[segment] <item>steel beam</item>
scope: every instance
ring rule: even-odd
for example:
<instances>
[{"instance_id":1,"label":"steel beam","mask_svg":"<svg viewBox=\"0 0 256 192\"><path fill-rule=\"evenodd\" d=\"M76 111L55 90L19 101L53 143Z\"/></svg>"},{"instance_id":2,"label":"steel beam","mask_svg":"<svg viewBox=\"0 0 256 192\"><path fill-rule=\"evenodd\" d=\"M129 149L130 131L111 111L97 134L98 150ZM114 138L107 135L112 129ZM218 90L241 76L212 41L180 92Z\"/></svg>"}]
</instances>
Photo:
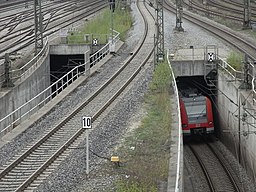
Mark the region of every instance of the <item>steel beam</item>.
<instances>
[{"instance_id":1,"label":"steel beam","mask_svg":"<svg viewBox=\"0 0 256 192\"><path fill-rule=\"evenodd\" d=\"M157 62L162 61L164 61L165 57L164 46L164 23L163 6L163 0L157 0L157 10L156 8L157 16L156 24L157 28L157 49L156 56Z\"/></svg>"},{"instance_id":2,"label":"steel beam","mask_svg":"<svg viewBox=\"0 0 256 192\"><path fill-rule=\"evenodd\" d=\"M41 0L34 0L34 13L35 29L35 54L37 54L39 50L43 47L43 18L41 10Z\"/></svg>"},{"instance_id":3,"label":"steel beam","mask_svg":"<svg viewBox=\"0 0 256 192\"><path fill-rule=\"evenodd\" d=\"M183 8L183 4L182 0L176 0L176 23L175 30L180 31L184 31L183 26L182 28L182 24Z\"/></svg>"},{"instance_id":4,"label":"steel beam","mask_svg":"<svg viewBox=\"0 0 256 192\"><path fill-rule=\"evenodd\" d=\"M250 29L252 28L251 23L251 5L250 0L244 0L244 15L243 28L246 29Z\"/></svg>"}]
</instances>

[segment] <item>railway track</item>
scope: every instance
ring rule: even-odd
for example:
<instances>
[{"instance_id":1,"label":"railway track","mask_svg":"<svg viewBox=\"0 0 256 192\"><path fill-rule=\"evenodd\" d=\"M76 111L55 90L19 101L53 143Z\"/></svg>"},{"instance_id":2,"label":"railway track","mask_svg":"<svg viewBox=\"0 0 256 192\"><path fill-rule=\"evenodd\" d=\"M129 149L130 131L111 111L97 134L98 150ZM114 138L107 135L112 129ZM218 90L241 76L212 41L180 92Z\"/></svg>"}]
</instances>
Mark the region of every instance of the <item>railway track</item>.
<instances>
[{"instance_id":1,"label":"railway track","mask_svg":"<svg viewBox=\"0 0 256 192\"><path fill-rule=\"evenodd\" d=\"M127 87L139 73L147 62L153 52L153 29L147 29L153 26L148 24L147 22L154 23L152 18L150 19L145 16L145 8L141 7L142 2L139 3L140 11L144 20L145 25L144 27L145 31L143 36L133 55L130 55L124 62L118 71L110 78L96 91L89 96L86 96L83 103L59 122L57 125L52 128L47 128L45 135L31 146L29 146L23 150L22 154L17 155L13 157L13 161L10 161L7 166L3 167L0 173L0 191L23 191L35 189L54 169L68 154L71 148L75 148L80 141L84 139L85 130L80 128L81 122L81 117L85 115L92 116L92 121L95 122L98 117L104 112ZM144 58L143 62L140 58Z\"/></svg>"},{"instance_id":2,"label":"railway track","mask_svg":"<svg viewBox=\"0 0 256 192\"><path fill-rule=\"evenodd\" d=\"M3 3L1 1L0 8L2 12L12 11L15 7L15 9L21 8L25 6L25 3L28 3L28 5L32 5L33 3L33 1L31 0L22 0L20 1L9 1L9 2L7 1Z\"/></svg>"},{"instance_id":3,"label":"railway track","mask_svg":"<svg viewBox=\"0 0 256 192\"><path fill-rule=\"evenodd\" d=\"M208 0L205 5L204 3L203 5L202 1L197 1L187 0L189 1L184 1L184 4L188 9L193 10L206 16L217 17L219 17L227 19L232 21L236 23L240 23L243 24L244 16L243 6L238 4L233 3L229 1L230 2L220 1L214 1ZM252 11L251 16L253 21L256 20L255 8L252 8Z\"/></svg>"},{"instance_id":4,"label":"railway track","mask_svg":"<svg viewBox=\"0 0 256 192\"><path fill-rule=\"evenodd\" d=\"M205 19L202 19L202 17L195 14L193 14L187 11L184 11L183 16L183 18L199 26L213 34L217 36L236 48L240 51L248 55L251 60L253 61L256 59L255 54L256 56L256 43L251 41L238 33L235 32L231 30L226 27L224 27L215 23L214 24ZM169 1L165 1L165 8L169 11L173 13L175 13L175 8Z\"/></svg>"},{"instance_id":5,"label":"railway track","mask_svg":"<svg viewBox=\"0 0 256 192\"><path fill-rule=\"evenodd\" d=\"M195 24L212 33L242 52L250 56L251 61L255 61L256 47L255 41L249 39L245 36L242 36L238 33L220 25L210 21L209 19L205 19L200 16L184 10L183 15L183 19L187 20ZM203 183L202 191L247 191L242 189L240 185L237 190L230 180L227 175L225 180L221 178L206 179L206 177L212 177L208 175L213 175L226 174L223 168L215 168L218 167L222 167L217 164L219 160L214 164L211 159L216 157L212 157L207 160L201 160L206 163L205 167L212 165L207 162L211 162L214 166L209 169L218 169L217 173L212 172L211 174L202 174L200 173L202 179L198 179L197 182ZM201 155L200 153L205 152L205 155L206 156L210 156L210 152L206 154L207 147L195 146L200 149L196 149L196 150L200 157ZM165 8L171 12L175 14L176 10L171 7L170 3L166 2ZM194 169L196 177L201 177L197 176L197 168ZM183 27L187 30L185 24ZM202 172L200 167L200 170L198 172ZM188 155L190 159L191 155ZM216 181L210 181L214 179ZM206 184L210 182L212 184ZM241 182L242 178L240 181Z\"/></svg>"},{"instance_id":6,"label":"railway track","mask_svg":"<svg viewBox=\"0 0 256 192\"><path fill-rule=\"evenodd\" d=\"M91 2L87 1L85 2L81 2L75 6L73 2L67 2L60 6L55 7L50 10L46 10L48 14L48 18L44 19L44 37L52 34L58 31L62 28L64 28L83 19L88 16L95 13L100 10L106 7L108 5L102 1L93 1ZM9 23L8 26L11 27L9 31L7 29L4 33L2 30L2 36L0 46L2 47L0 50L0 58L3 58L5 52L13 53L18 51L34 43L34 28L31 20L27 20L23 17L19 17L25 22L23 25L21 21L17 21L13 24ZM19 25L21 27L16 27ZM73 4L73 6L69 5Z\"/></svg>"},{"instance_id":7,"label":"railway track","mask_svg":"<svg viewBox=\"0 0 256 192\"><path fill-rule=\"evenodd\" d=\"M2 35L1 37L3 38L14 33L21 32L16 30L15 32L11 32L16 28L17 24L17 22L19 23L23 23L29 21L33 21L34 19L34 11L31 7L31 9L18 11L16 9L12 11L12 13L15 12L15 14L9 14L5 16L0 18L0 27L1 31L4 30L9 34ZM50 14L55 11L64 9L70 7L75 3L71 2L68 2L57 4L57 2L53 2L55 3L49 3L45 5L42 5L42 15L46 16L44 15ZM23 31L24 30L29 27L33 27L35 25L31 24L28 24L28 26L22 27L19 30ZM45 18L43 22L48 21Z\"/></svg>"},{"instance_id":8,"label":"railway track","mask_svg":"<svg viewBox=\"0 0 256 192\"><path fill-rule=\"evenodd\" d=\"M243 187L239 185L223 161L208 143L198 143L194 144L189 144L186 146L186 150L190 150L197 160L204 175L205 180L208 185L209 191L213 192L218 191L232 191L237 192L244 191L240 188Z\"/></svg>"}]
</instances>

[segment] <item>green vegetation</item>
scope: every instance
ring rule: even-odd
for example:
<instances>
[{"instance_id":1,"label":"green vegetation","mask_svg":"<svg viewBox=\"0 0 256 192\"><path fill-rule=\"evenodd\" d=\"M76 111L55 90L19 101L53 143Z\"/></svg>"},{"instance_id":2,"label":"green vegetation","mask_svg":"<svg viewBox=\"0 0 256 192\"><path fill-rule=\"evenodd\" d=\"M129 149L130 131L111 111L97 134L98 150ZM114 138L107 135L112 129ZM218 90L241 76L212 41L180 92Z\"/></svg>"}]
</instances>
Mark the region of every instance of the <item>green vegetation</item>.
<instances>
[{"instance_id":1,"label":"green vegetation","mask_svg":"<svg viewBox=\"0 0 256 192\"><path fill-rule=\"evenodd\" d=\"M248 29L246 30L241 30L241 32L245 34L247 37L252 37L250 38L256 39L256 34L255 29L250 30L252 29Z\"/></svg>"},{"instance_id":2,"label":"green vegetation","mask_svg":"<svg viewBox=\"0 0 256 192\"><path fill-rule=\"evenodd\" d=\"M110 30L112 23L111 25L111 20L112 12L108 9L110 8L106 8L98 15L93 19L89 21L77 32L72 32L68 37L68 42L70 43L74 42L83 43L88 43L91 42L91 36L97 37L99 41L103 43L107 42L109 36L111 32ZM129 10L125 9L121 10L118 6L113 14L113 28L120 33L120 39L123 40L125 39L127 32L131 27L133 22L133 20ZM88 37L88 41L86 42L84 39L84 34L90 34Z\"/></svg>"},{"instance_id":3,"label":"green vegetation","mask_svg":"<svg viewBox=\"0 0 256 192\"><path fill-rule=\"evenodd\" d=\"M117 152L121 158L121 167L115 167L115 174L120 174L120 180L116 181L115 186L117 192L157 192L158 185L162 182L167 182L170 151L171 118L170 103L170 86L171 80L169 67L167 63L161 63L156 67L153 79L150 85L150 91L145 97L145 107L147 111L147 116L143 119L142 119L140 127L132 131L125 139L124 143L117 150ZM94 36L95 37L103 38L99 41L105 41L110 33L111 24L110 21L111 13L108 8L92 20L87 22L85 26L78 32L72 32L68 38L69 42L79 41L84 43L84 34L93 34L93 37L89 36L88 44ZM129 11L120 9L117 7L113 15L113 25L115 30L119 32L121 40L125 40L128 31L132 25L132 17Z\"/></svg>"},{"instance_id":4,"label":"green vegetation","mask_svg":"<svg viewBox=\"0 0 256 192\"><path fill-rule=\"evenodd\" d=\"M150 91L145 97L145 103L147 111L147 116L142 121L140 127L134 130L125 140L123 145L118 150L121 157L126 161L125 165L120 167L121 175L127 175L116 183L117 191L120 192L156 192L160 182L167 182L168 174L170 140L171 122L170 97L170 82L171 84L170 70L167 63L162 63L157 66L150 87Z\"/></svg>"},{"instance_id":5,"label":"green vegetation","mask_svg":"<svg viewBox=\"0 0 256 192\"><path fill-rule=\"evenodd\" d=\"M222 18L221 16L219 17L212 17L212 21L213 20L218 23L222 24L234 30L240 30L242 26L242 23L233 21L224 17L226 16L224 14Z\"/></svg>"},{"instance_id":6,"label":"green vegetation","mask_svg":"<svg viewBox=\"0 0 256 192\"><path fill-rule=\"evenodd\" d=\"M231 52L228 57L227 59L227 63L229 64L235 69L239 71L243 70L242 69L242 61L244 61L244 57L243 54L235 52Z\"/></svg>"}]
</instances>

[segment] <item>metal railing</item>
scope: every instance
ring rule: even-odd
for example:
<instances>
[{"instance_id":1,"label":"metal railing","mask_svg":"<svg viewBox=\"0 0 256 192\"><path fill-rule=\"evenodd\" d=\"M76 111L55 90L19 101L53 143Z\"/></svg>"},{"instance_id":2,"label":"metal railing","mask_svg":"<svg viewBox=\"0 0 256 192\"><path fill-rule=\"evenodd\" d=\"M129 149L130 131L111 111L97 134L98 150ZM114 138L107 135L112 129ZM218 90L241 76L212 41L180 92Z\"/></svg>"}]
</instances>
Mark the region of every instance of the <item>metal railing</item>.
<instances>
[{"instance_id":1,"label":"metal railing","mask_svg":"<svg viewBox=\"0 0 256 192\"><path fill-rule=\"evenodd\" d=\"M5 70L4 66L5 68L4 63L1 63L0 66L0 86L2 86L2 85L5 80Z\"/></svg>"},{"instance_id":2,"label":"metal railing","mask_svg":"<svg viewBox=\"0 0 256 192\"><path fill-rule=\"evenodd\" d=\"M85 63L75 67L65 75L58 80L39 94L34 97L28 101L0 120L0 136L4 134L22 122L22 120L28 118L39 109L42 107L67 87L70 85L83 74L87 74L87 70L94 65L108 54L112 40L103 47L97 52L91 56L86 59ZM46 52L42 50L42 52L38 53L37 57L38 59L33 59L33 62L31 61L23 67L24 73L19 74L19 78L24 77L37 67L30 64L34 63L37 66L37 62L41 62L39 59L42 59ZM117 42L119 39L119 34L116 30L114 35L113 42ZM48 46L43 50L49 50L49 46L48 43L44 46ZM87 65L91 65L87 69ZM30 68L27 67L30 66Z\"/></svg>"},{"instance_id":3,"label":"metal railing","mask_svg":"<svg viewBox=\"0 0 256 192\"><path fill-rule=\"evenodd\" d=\"M244 79L244 73L242 71L238 71L235 69L225 61L222 58L218 58L219 63L218 64L219 68L220 66L222 70L223 69L227 74L229 74L230 77L234 79L232 80L239 81L240 81Z\"/></svg>"},{"instance_id":4,"label":"metal railing","mask_svg":"<svg viewBox=\"0 0 256 192\"><path fill-rule=\"evenodd\" d=\"M27 78L30 74L34 72L42 63L43 62L42 59L43 58L47 55L48 55L49 50L48 41L48 36L47 39L45 42L45 44L38 54L27 63L19 69L13 70L10 71L11 75L11 79L14 80L19 80Z\"/></svg>"},{"instance_id":5,"label":"metal railing","mask_svg":"<svg viewBox=\"0 0 256 192\"><path fill-rule=\"evenodd\" d=\"M256 72L255 65L254 65L250 63L249 66L249 79L250 77L249 81L251 82L252 88L252 95L253 105L255 104L256 100L256 92L255 87L256 79L255 81Z\"/></svg>"},{"instance_id":6,"label":"metal railing","mask_svg":"<svg viewBox=\"0 0 256 192\"><path fill-rule=\"evenodd\" d=\"M77 33L79 34L70 35L66 37L67 39L67 44L96 44L94 43L100 44L104 44L108 43L109 39L110 39L111 35L107 34L81 34Z\"/></svg>"},{"instance_id":7,"label":"metal railing","mask_svg":"<svg viewBox=\"0 0 256 192\"><path fill-rule=\"evenodd\" d=\"M42 62L42 58L46 55L48 54L49 49L48 42L48 38L47 38L43 47L38 54L34 57L27 63L25 65L18 69L12 70L10 70L10 79L13 81L24 79L27 77L36 70L38 66L40 66ZM1 70L0 79L0 86L5 80L5 75L4 70ZM5 66L1 65L1 69L4 69L4 67Z\"/></svg>"},{"instance_id":8,"label":"metal railing","mask_svg":"<svg viewBox=\"0 0 256 192\"><path fill-rule=\"evenodd\" d=\"M256 81L255 77L256 73L255 65L251 63L248 63L248 76L246 77L244 72L235 70L235 69L226 62L220 58L219 59L219 67L220 67L236 81L246 81L245 78L249 78L248 79L247 81L251 84L252 95L253 105L256 103L256 93L255 86Z\"/></svg>"},{"instance_id":9,"label":"metal railing","mask_svg":"<svg viewBox=\"0 0 256 192\"><path fill-rule=\"evenodd\" d=\"M167 51L167 59L169 66L171 70L172 84L174 91L176 101L176 105L177 111L176 109L178 120L178 127L177 125L178 132L178 136L177 134L178 140L177 145L175 146L177 151L175 159L177 161L172 163L178 166L177 167L176 171L175 178L171 178L176 180L174 186L168 186L168 189L171 188L170 190L176 192L183 191L183 150L183 138L181 122L180 107L179 99L178 90L175 78L171 65L169 61L169 55ZM168 182L169 184L169 181Z\"/></svg>"},{"instance_id":10,"label":"metal railing","mask_svg":"<svg viewBox=\"0 0 256 192\"><path fill-rule=\"evenodd\" d=\"M179 99L177 85L175 79L175 77L172 70L171 74L173 78L173 82L172 84L174 89L175 95L177 101L176 106L177 104L177 114L179 123L178 127L179 133L178 131L178 136L177 153L175 159L177 167L176 172L175 178L171 178L176 180L174 186L172 186L171 191L180 192L178 191L183 191L183 186L182 179L183 175L182 173L183 169L182 164L182 144L183 146L182 136L181 117L179 112L180 110ZM223 59L219 58L218 57L219 62L218 64L219 68L227 74L228 74L230 78L235 81L240 81L238 82L244 81L245 76L243 72L235 69L225 61ZM255 81L255 69L254 65L250 64L249 63L248 72L249 79L248 81L252 83L253 99L254 102L256 102ZM169 59L167 59L170 67L172 69L172 68L169 62ZM168 53L167 56L169 56Z\"/></svg>"}]
</instances>

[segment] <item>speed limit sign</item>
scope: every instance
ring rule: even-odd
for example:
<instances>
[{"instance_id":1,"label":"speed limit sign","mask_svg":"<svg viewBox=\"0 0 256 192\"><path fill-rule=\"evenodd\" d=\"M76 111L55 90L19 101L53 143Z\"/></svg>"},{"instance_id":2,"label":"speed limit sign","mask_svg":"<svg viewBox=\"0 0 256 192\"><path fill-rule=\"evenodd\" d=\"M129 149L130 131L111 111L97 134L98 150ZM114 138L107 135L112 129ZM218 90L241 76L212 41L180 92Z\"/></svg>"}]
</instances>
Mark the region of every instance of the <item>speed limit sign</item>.
<instances>
[{"instance_id":1,"label":"speed limit sign","mask_svg":"<svg viewBox=\"0 0 256 192\"><path fill-rule=\"evenodd\" d=\"M91 129L92 128L92 124L91 117L82 117L82 128L87 129Z\"/></svg>"}]
</instances>

